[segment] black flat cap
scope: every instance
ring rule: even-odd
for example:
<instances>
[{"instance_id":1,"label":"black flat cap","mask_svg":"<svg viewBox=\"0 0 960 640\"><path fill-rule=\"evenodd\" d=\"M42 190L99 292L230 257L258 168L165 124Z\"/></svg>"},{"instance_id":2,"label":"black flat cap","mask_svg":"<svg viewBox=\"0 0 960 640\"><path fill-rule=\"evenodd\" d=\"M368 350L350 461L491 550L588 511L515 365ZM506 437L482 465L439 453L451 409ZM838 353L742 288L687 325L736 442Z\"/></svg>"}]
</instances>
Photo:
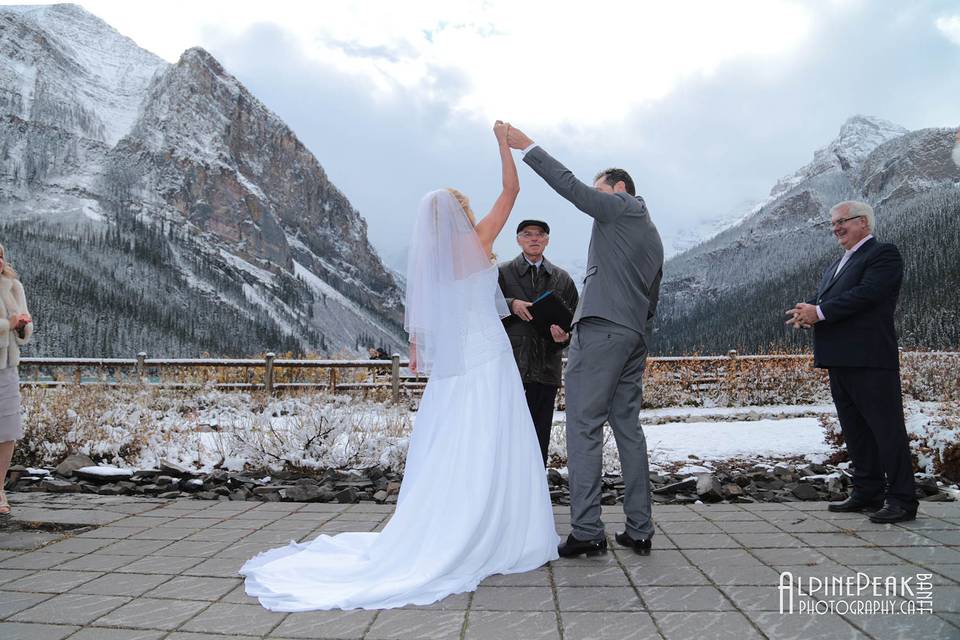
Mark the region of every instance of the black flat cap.
<instances>
[{"instance_id":1,"label":"black flat cap","mask_svg":"<svg viewBox=\"0 0 960 640\"><path fill-rule=\"evenodd\" d=\"M525 227L530 226L536 226L541 228L547 235L551 232L549 226L546 222L538 220L529 219L521 221L517 228L518 235Z\"/></svg>"}]
</instances>

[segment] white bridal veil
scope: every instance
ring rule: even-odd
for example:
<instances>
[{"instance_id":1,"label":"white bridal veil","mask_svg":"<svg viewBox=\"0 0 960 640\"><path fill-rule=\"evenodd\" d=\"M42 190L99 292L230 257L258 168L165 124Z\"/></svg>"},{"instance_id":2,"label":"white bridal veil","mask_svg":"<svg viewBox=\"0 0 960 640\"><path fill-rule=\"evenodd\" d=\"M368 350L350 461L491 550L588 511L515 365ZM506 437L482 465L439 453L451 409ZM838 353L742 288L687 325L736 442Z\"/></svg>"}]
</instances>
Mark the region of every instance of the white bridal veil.
<instances>
[{"instance_id":1,"label":"white bridal veil","mask_svg":"<svg viewBox=\"0 0 960 640\"><path fill-rule=\"evenodd\" d=\"M485 252L473 227L456 198L448 190L437 190L427 194L420 203L409 251L405 308L405 328L416 347L418 370L436 378L462 374L467 361L476 359L478 349L483 350L483 343L469 339L472 334L489 329L491 323L482 321L485 314L508 315L506 303L496 283L497 267Z\"/></svg>"}]
</instances>

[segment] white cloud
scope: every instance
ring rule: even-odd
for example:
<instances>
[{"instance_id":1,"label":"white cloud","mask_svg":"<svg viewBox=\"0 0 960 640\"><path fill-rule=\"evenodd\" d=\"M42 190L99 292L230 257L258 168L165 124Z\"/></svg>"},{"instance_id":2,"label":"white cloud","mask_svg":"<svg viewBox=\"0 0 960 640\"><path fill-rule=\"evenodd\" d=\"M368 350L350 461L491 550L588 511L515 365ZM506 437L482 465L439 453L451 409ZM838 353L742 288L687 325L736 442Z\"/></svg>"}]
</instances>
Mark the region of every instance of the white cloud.
<instances>
[{"instance_id":1,"label":"white cloud","mask_svg":"<svg viewBox=\"0 0 960 640\"><path fill-rule=\"evenodd\" d=\"M84 0L82 4L146 48L172 61L186 48L197 45L215 50L217 43L235 39L256 24L269 23L291 34L308 60L365 78L385 97L398 88L420 91L484 122L501 116L543 127L590 124L589 128L619 121L635 108L664 98L687 78L712 74L724 64L746 58L766 58L788 54L805 40L814 21L808 8L792 0L749 0L727 3L704 0L680 3L627 3L600 9L570 0L532 0L527 2L454 0L334 2L175 0L162 3L107 0ZM443 96L445 73L466 79L454 94Z\"/></svg>"},{"instance_id":2,"label":"white cloud","mask_svg":"<svg viewBox=\"0 0 960 640\"><path fill-rule=\"evenodd\" d=\"M939 17L935 22L937 29L947 38L956 45L960 46L960 15Z\"/></svg>"}]
</instances>

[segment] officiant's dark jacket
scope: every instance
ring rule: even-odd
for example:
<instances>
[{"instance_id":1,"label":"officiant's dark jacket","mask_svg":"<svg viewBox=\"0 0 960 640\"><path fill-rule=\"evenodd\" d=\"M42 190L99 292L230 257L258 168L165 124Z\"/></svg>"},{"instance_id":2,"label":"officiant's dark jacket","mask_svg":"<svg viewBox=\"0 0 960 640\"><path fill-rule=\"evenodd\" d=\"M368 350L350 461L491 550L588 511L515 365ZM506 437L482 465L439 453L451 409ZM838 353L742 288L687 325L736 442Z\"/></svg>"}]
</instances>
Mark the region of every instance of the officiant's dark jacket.
<instances>
[{"instance_id":1,"label":"officiant's dark jacket","mask_svg":"<svg viewBox=\"0 0 960 640\"><path fill-rule=\"evenodd\" d=\"M903 260L896 246L871 238L855 251L838 275L833 277L840 259L834 261L824 273L816 297L807 302L820 306L826 320L814 324L814 366L824 368L845 367L899 369L899 358L894 321L894 315L903 277Z\"/></svg>"},{"instance_id":2,"label":"officiant's dark jacket","mask_svg":"<svg viewBox=\"0 0 960 640\"><path fill-rule=\"evenodd\" d=\"M504 319L504 326L510 340L523 382L557 386L561 386L562 364L562 351L565 345L557 343L539 333L531 323L522 320L513 314ZM531 302L547 290L551 290L572 310L577 307L579 296L573 281L567 272L543 258L540 268L543 272L534 287L533 267L529 264L521 253L514 260L499 263L499 281L501 290L509 306L515 298Z\"/></svg>"}]
</instances>

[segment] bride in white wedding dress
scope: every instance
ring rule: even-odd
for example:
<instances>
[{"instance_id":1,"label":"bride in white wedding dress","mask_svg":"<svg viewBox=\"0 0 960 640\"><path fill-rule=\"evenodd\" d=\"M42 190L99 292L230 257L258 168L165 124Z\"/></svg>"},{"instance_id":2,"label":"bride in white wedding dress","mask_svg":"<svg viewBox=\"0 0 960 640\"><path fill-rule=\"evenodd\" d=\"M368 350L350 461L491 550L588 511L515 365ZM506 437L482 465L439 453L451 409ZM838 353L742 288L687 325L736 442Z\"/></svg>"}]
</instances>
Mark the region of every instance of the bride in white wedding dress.
<instances>
[{"instance_id":1,"label":"bride in white wedding dress","mask_svg":"<svg viewBox=\"0 0 960 640\"><path fill-rule=\"evenodd\" d=\"M430 377L417 413L395 514L382 531L321 535L310 542L270 550L249 560L239 571L246 577L246 592L272 611L299 611L323 609L377 609L429 604L455 593L474 590L489 575L530 571L557 557L557 537L539 447L510 345L499 318L508 312L497 283L497 269L491 258L491 247L510 214L519 189L516 167L506 142L507 125L498 122L494 127L503 167L503 190L489 214L474 225L468 201L453 189L427 193L420 205L411 244L407 278L405 327L411 338L411 366Z\"/></svg>"}]
</instances>

